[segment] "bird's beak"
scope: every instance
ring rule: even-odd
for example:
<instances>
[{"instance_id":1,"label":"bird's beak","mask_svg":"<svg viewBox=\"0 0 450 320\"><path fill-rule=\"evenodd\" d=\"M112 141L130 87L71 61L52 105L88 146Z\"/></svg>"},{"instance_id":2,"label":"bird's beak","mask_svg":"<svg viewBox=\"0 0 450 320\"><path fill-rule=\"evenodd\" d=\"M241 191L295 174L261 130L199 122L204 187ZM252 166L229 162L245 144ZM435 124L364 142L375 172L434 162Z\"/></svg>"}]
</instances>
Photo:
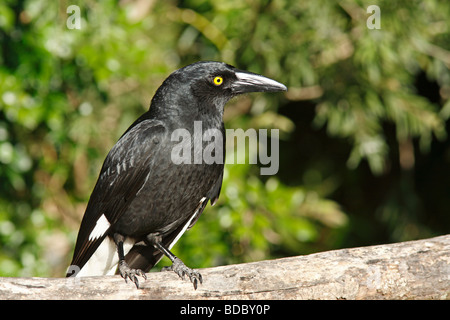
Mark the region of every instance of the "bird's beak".
<instances>
[{"instance_id":1,"label":"bird's beak","mask_svg":"<svg viewBox=\"0 0 450 320\"><path fill-rule=\"evenodd\" d=\"M287 87L284 85L276 81L266 77L253 73L245 71L237 70L235 73L236 79L232 85L233 93L238 94L252 92L270 92L287 91Z\"/></svg>"}]
</instances>

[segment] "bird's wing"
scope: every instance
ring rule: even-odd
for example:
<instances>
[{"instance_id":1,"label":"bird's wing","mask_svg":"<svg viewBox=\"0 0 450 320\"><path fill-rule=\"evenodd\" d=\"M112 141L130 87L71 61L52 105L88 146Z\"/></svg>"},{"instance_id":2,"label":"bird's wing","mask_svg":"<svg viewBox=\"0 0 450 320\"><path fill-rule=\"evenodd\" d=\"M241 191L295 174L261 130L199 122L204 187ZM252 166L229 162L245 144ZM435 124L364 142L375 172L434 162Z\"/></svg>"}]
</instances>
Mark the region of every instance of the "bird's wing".
<instances>
[{"instance_id":1,"label":"bird's wing","mask_svg":"<svg viewBox=\"0 0 450 320\"><path fill-rule=\"evenodd\" d=\"M213 187L208 194L208 199L209 197L212 206L214 206L217 201L219 197L222 185L223 177L223 170L215 183Z\"/></svg>"},{"instance_id":2,"label":"bird's wing","mask_svg":"<svg viewBox=\"0 0 450 320\"><path fill-rule=\"evenodd\" d=\"M107 234L111 226L115 224L125 211L143 185L150 172L152 160L161 147L166 130L161 122L148 119L141 119L132 125L111 150L105 160L98 179L87 206L80 228L71 265L81 269L96 250Z\"/></svg>"}]
</instances>

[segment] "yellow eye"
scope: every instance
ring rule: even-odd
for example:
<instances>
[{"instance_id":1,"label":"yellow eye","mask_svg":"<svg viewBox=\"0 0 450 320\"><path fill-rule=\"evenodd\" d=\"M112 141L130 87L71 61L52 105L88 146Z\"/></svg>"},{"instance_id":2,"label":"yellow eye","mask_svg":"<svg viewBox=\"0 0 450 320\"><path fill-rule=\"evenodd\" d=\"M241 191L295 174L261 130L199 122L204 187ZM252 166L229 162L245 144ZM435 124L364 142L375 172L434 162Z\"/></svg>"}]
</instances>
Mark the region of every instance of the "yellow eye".
<instances>
[{"instance_id":1,"label":"yellow eye","mask_svg":"<svg viewBox=\"0 0 450 320\"><path fill-rule=\"evenodd\" d=\"M218 77L215 77L213 81L214 85L218 86L222 85L223 81L223 78L220 76L216 76Z\"/></svg>"}]
</instances>

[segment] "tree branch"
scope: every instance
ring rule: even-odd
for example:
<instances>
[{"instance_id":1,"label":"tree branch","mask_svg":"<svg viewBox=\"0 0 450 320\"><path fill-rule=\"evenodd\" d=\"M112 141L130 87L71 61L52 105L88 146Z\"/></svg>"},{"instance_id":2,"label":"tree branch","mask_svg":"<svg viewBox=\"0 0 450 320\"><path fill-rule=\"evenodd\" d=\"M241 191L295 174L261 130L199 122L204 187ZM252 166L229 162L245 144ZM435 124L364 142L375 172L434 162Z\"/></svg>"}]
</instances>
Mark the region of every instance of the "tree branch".
<instances>
[{"instance_id":1,"label":"tree branch","mask_svg":"<svg viewBox=\"0 0 450 320\"><path fill-rule=\"evenodd\" d=\"M428 239L391 244L331 251L296 257L201 269L204 281L195 291L190 281L182 281L172 272L158 272L150 273L146 281L140 278L141 289L136 289L133 283L127 283L119 276L90 277L86 278L0 278L0 299L450 299L450 235Z\"/></svg>"}]
</instances>

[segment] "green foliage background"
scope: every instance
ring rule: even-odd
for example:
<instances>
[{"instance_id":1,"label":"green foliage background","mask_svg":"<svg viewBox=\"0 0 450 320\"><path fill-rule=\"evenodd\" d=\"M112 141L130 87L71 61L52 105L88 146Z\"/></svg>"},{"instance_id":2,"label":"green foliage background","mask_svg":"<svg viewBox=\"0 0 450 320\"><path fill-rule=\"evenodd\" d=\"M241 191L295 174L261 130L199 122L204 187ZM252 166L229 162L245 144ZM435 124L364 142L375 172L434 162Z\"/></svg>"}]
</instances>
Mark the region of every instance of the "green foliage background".
<instances>
[{"instance_id":1,"label":"green foliage background","mask_svg":"<svg viewBox=\"0 0 450 320\"><path fill-rule=\"evenodd\" d=\"M251 0L209 1L205 0L169 1L144 0L96 1L4 0L0 8L0 276L62 276L70 260L80 221L105 155L127 127L148 108L151 97L164 78L177 68L199 60L219 60L276 79L290 87L286 94L253 94L235 99L228 104L225 116L227 128L280 128L280 170L276 176L260 176L258 165L227 165L220 199L215 207L208 206L201 219L177 244L174 250L190 267L203 267L297 255L338 248L416 239L449 232L450 143L448 138L450 110L450 1L323 1ZM381 30L367 29L367 6L377 4L381 10ZM78 5L81 10L81 30L67 29L69 5Z\"/></svg>"}]
</instances>

